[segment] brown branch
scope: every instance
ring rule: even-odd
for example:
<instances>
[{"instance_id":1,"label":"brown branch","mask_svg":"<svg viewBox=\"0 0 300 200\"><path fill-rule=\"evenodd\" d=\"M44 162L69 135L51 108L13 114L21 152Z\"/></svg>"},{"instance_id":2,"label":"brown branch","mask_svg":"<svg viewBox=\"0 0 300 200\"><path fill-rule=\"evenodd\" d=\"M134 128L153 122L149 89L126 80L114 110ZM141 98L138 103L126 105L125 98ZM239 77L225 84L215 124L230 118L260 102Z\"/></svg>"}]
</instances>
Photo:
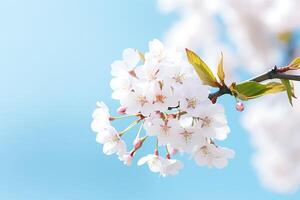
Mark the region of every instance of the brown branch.
<instances>
[{"instance_id":1,"label":"brown branch","mask_svg":"<svg viewBox=\"0 0 300 200\"><path fill-rule=\"evenodd\" d=\"M211 103L216 103L216 102L218 98L219 97L225 94L229 94L232 95L231 91L230 90L227 86L222 86L219 90L213 93L209 94L209 97L208 98L213 102Z\"/></svg>"},{"instance_id":2,"label":"brown branch","mask_svg":"<svg viewBox=\"0 0 300 200\"><path fill-rule=\"evenodd\" d=\"M300 76L298 75L293 75L282 73L288 71L287 69L286 71L286 67L281 68L277 68L276 65L273 69L249 80L248 81L262 82L263 81L274 79L282 79L289 80L300 81ZM231 91L230 90L227 86L223 86L216 92L209 94L209 98L214 104L217 100L217 98L223 95L228 94L232 95Z\"/></svg>"},{"instance_id":3,"label":"brown branch","mask_svg":"<svg viewBox=\"0 0 300 200\"><path fill-rule=\"evenodd\" d=\"M281 69L283 68L277 68L276 65L273 69L267 72L252 79L250 79L251 81L260 82L271 79L282 79L291 80L300 81L300 76L298 75L293 75L282 73L288 70L283 70ZM284 67L283 69L287 69Z\"/></svg>"}]
</instances>

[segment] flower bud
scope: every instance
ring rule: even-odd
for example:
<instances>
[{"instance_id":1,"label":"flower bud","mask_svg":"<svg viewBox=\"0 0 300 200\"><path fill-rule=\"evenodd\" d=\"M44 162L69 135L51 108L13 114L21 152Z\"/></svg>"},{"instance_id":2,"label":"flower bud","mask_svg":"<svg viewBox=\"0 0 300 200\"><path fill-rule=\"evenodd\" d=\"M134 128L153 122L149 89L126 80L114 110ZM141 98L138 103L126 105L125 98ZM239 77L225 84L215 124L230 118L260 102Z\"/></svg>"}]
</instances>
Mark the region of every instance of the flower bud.
<instances>
[{"instance_id":1,"label":"flower bud","mask_svg":"<svg viewBox=\"0 0 300 200\"><path fill-rule=\"evenodd\" d=\"M237 102L236 105L236 109L237 111L242 112L244 109L244 104L241 102Z\"/></svg>"},{"instance_id":2,"label":"flower bud","mask_svg":"<svg viewBox=\"0 0 300 200\"><path fill-rule=\"evenodd\" d=\"M135 150L140 148L141 147L143 142L140 138L136 138L133 143L134 147Z\"/></svg>"},{"instance_id":3,"label":"flower bud","mask_svg":"<svg viewBox=\"0 0 300 200\"><path fill-rule=\"evenodd\" d=\"M135 71L133 70L129 71L128 72L130 76L131 74L131 76L136 78L137 76Z\"/></svg>"},{"instance_id":4,"label":"flower bud","mask_svg":"<svg viewBox=\"0 0 300 200\"><path fill-rule=\"evenodd\" d=\"M122 107L120 107L117 109L117 113L121 115L125 115L126 113L126 107L120 106Z\"/></svg>"},{"instance_id":5,"label":"flower bud","mask_svg":"<svg viewBox=\"0 0 300 200\"><path fill-rule=\"evenodd\" d=\"M154 154L154 155L158 156L159 155L158 150L159 149L155 149Z\"/></svg>"},{"instance_id":6,"label":"flower bud","mask_svg":"<svg viewBox=\"0 0 300 200\"><path fill-rule=\"evenodd\" d=\"M171 155L168 153L167 152L166 158L170 160L171 159Z\"/></svg>"}]
</instances>

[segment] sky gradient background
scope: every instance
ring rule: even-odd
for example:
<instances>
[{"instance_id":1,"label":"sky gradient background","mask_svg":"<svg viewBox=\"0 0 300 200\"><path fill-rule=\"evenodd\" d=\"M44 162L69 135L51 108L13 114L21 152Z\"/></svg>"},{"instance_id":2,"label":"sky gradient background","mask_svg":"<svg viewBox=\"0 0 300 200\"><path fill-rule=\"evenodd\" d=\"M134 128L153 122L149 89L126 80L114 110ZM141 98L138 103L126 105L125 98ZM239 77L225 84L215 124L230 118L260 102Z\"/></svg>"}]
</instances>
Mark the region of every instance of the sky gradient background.
<instances>
[{"instance_id":1,"label":"sky gradient background","mask_svg":"<svg viewBox=\"0 0 300 200\"><path fill-rule=\"evenodd\" d=\"M252 149L247 133L239 126L240 114L234 111L234 100L224 97L221 101L225 106L232 132L223 144L235 150L236 156L225 169L220 170L198 167L193 161L183 158L185 167L177 176L164 178L150 172L146 166L140 167L134 166L127 168L114 156L105 156L102 152L102 146L95 142L95 135L90 129L91 117L96 101L103 100L114 110L118 107L118 103L110 98L111 90L109 86L110 77L110 65L113 60L119 59L124 48L131 47L146 51L148 41L154 38L161 39L165 31L178 16L160 14L155 1L129 0L113 0L107 1L85 0L10 0L0 2L0 145L0 200L57 200L132 199L169 199L252 200L279 199L292 200L300 199L300 193L285 195L278 195L267 190L261 185L251 164ZM149 143L142 151L150 154L153 148Z\"/></svg>"}]
</instances>

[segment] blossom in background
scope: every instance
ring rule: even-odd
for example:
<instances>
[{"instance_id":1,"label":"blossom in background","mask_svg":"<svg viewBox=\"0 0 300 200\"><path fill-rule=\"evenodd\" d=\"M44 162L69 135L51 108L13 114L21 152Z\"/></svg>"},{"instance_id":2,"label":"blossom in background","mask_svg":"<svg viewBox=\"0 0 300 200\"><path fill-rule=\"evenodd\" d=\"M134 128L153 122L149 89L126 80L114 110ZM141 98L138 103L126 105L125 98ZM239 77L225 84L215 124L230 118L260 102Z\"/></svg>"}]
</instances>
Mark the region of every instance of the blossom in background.
<instances>
[{"instance_id":1,"label":"blossom in background","mask_svg":"<svg viewBox=\"0 0 300 200\"><path fill-rule=\"evenodd\" d=\"M176 11L180 13L180 18L169 30L166 34L165 39L167 44L177 48L190 48L203 50L202 56L211 66L218 57L221 50L226 57L227 66L233 70L240 66L244 67L251 72L256 73L271 66L275 63L282 61L281 52L286 49L285 43L280 40L282 34L293 31L300 27L300 14L294 11L300 8L300 2L297 0L292 0L288 1L282 0L243 1L237 0L222 1L210 0L158 0L158 4L161 10L165 12L169 12ZM235 72L231 71L232 75Z\"/></svg>"},{"instance_id":2,"label":"blossom in background","mask_svg":"<svg viewBox=\"0 0 300 200\"><path fill-rule=\"evenodd\" d=\"M121 105L118 111L123 116L119 117L114 117L110 116L108 108L102 103L98 103L93 115L92 130L97 133L96 141L103 144L103 152L108 155L117 154L119 158L127 166L131 165L136 152L140 149L148 137L155 137L157 142L153 144L155 153L143 157L138 161L138 165L148 164L150 171L157 173L164 177L170 175L175 175L183 168L183 164L178 160L170 158L178 151L184 153L191 154L197 146L212 146L216 148L214 151L216 157L213 165L207 164L218 168L225 167L228 158L233 158L225 153L219 152L224 149L216 144L217 140L225 139L229 131L229 129L223 107L218 104L214 104L208 99L209 91L208 86L203 84L197 76L192 66L184 57L182 52L167 48L159 40L155 39L149 42L149 52L141 53L136 50L130 49L125 49L123 53L123 60L116 61L111 65L113 78L111 85L113 90L112 98L119 100ZM135 119L125 130L118 131L111 125L111 121L115 121L121 119L130 117ZM137 125L141 125L134 140L132 150L127 151L127 146L123 139ZM165 158L161 156L163 151L165 151Z\"/></svg>"},{"instance_id":3,"label":"blossom in background","mask_svg":"<svg viewBox=\"0 0 300 200\"><path fill-rule=\"evenodd\" d=\"M295 100L293 108L282 106L282 102L286 96L282 96L281 98L274 98L270 97L261 102L251 105L249 109L247 109L242 121L246 129L250 132L253 143L255 147L255 153L253 159L254 165L258 172L262 181L266 186L279 192L288 192L297 190L300 184L300 143L299 145L300 138L298 126L300 111L300 100ZM295 83L295 89L299 91L300 87L299 83ZM270 113L270 107L265 104L273 105L271 106L272 111Z\"/></svg>"},{"instance_id":4,"label":"blossom in background","mask_svg":"<svg viewBox=\"0 0 300 200\"><path fill-rule=\"evenodd\" d=\"M300 12L296 11L300 9L300 1L296 0L285 1L281 0L242 1L238 0L221 1L213 0L158 0L158 4L161 10L167 13L177 11L180 16L179 20L172 25L165 35L165 42L175 48L190 48L202 50L202 56L210 66L217 66L214 62L222 51L226 58L227 78L232 79L237 76L237 67L241 67L248 73L260 73L271 67L276 63L281 63L287 53L291 60L294 56L299 55L300 49L291 38L294 31L300 28ZM300 144L298 137L299 133L295 126L299 121L299 115L300 111L299 100L295 101L293 109L281 105L284 97L280 98L270 96L263 99L258 103L247 105L247 110L243 114L243 124L250 134L255 150L253 162L260 178L266 186L277 192L289 192L300 188L298 148ZM299 84L295 84L295 90L299 89ZM222 131L221 136L226 137Z\"/></svg>"}]
</instances>

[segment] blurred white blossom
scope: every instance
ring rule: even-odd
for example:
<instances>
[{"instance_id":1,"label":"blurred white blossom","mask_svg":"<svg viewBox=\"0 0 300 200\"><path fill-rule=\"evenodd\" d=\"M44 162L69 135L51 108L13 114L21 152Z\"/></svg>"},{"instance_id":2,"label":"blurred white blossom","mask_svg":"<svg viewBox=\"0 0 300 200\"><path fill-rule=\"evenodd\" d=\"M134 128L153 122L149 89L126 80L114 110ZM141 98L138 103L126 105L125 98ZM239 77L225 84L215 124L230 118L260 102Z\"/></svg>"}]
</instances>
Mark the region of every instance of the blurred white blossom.
<instances>
[{"instance_id":1,"label":"blurred white blossom","mask_svg":"<svg viewBox=\"0 0 300 200\"><path fill-rule=\"evenodd\" d=\"M285 44L278 39L280 34L287 32L291 32L300 27L300 13L295 11L300 8L300 2L297 0L284 1L286 0L258 0L250 1L230 0L226 1L206 0L158 0L158 4L162 11L167 12L176 11L180 13L180 18L169 30L165 35L165 39L168 45L172 45L173 47L199 49L203 51L201 55L212 67L219 56L221 51L226 55L226 66L229 66L230 73L234 74L234 69L241 66L245 67L250 71L255 73L271 66L275 63L282 62L281 51L285 49Z\"/></svg>"},{"instance_id":2,"label":"blurred white blossom","mask_svg":"<svg viewBox=\"0 0 300 200\"><path fill-rule=\"evenodd\" d=\"M266 186L280 192L289 192L294 191L299 188L300 182L300 133L298 128L300 112L300 101L295 99L293 108L282 102L286 102L286 96L282 95L281 97L268 97L263 101L248 106L244 116L243 117L243 124L250 133L253 143L256 148L256 150L253 161L256 168L257 169L261 179ZM296 92L300 90L300 86L299 83L295 83Z\"/></svg>"}]
</instances>

